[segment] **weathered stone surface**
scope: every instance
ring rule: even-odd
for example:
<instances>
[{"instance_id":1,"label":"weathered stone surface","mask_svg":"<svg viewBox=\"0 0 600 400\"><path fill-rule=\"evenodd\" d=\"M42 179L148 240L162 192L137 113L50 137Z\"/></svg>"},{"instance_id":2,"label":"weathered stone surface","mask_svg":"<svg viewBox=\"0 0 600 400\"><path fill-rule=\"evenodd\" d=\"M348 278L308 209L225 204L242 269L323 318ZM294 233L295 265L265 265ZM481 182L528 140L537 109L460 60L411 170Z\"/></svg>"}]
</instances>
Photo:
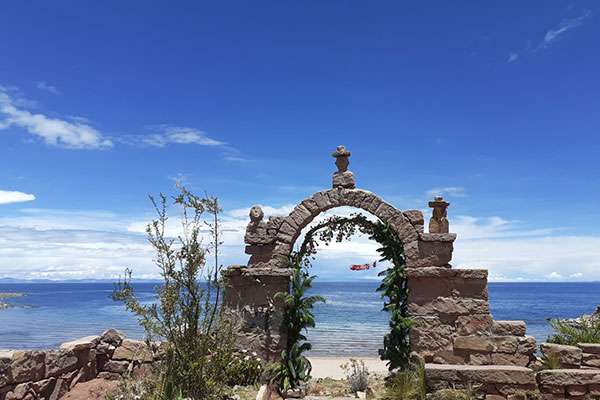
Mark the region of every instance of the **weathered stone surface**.
<instances>
[{"instance_id":1,"label":"weathered stone surface","mask_svg":"<svg viewBox=\"0 0 600 400\"><path fill-rule=\"evenodd\" d=\"M104 366L104 370L110 372L121 374L125 373L127 370L129 366L130 362L128 361L120 361L112 360L107 362Z\"/></svg>"},{"instance_id":2,"label":"weathered stone surface","mask_svg":"<svg viewBox=\"0 0 600 400\"><path fill-rule=\"evenodd\" d=\"M468 364L473 365L489 365L493 364L491 356L489 353L471 353L473 354L469 354L468 360Z\"/></svg>"},{"instance_id":3,"label":"weathered stone surface","mask_svg":"<svg viewBox=\"0 0 600 400\"><path fill-rule=\"evenodd\" d=\"M347 188L352 189L356 187L356 182L353 173L349 171L341 172L334 173L332 181L332 186L335 188Z\"/></svg>"},{"instance_id":4,"label":"weathered stone surface","mask_svg":"<svg viewBox=\"0 0 600 400\"><path fill-rule=\"evenodd\" d=\"M408 310L409 314L414 316L419 315L431 315L436 316L441 314L448 315L453 315L457 316L461 315L478 314L484 314L489 313L489 306L487 300L457 298L439 297L431 302L424 304L419 304L413 303L409 304Z\"/></svg>"},{"instance_id":5,"label":"weathered stone surface","mask_svg":"<svg viewBox=\"0 0 600 400\"><path fill-rule=\"evenodd\" d=\"M452 259L453 249L453 241L422 240L419 240L419 258L411 264L407 262L408 267L417 267L440 266L448 265ZM416 234L416 230L409 224L408 224L414 231Z\"/></svg>"},{"instance_id":6,"label":"weathered stone surface","mask_svg":"<svg viewBox=\"0 0 600 400\"><path fill-rule=\"evenodd\" d=\"M38 381L44 379L44 375L45 367L44 363L45 357L45 353L40 351L15 351L12 356L11 369L12 381L18 383L32 381Z\"/></svg>"},{"instance_id":7,"label":"weathered stone surface","mask_svg":"<svg viewBox=\"0 0 600 400\"><path fill-rule=\"evenodd\" d=\"M594 343L580 343L576 346L580 348L581 348L584 353L595 354L600 355L600 344Z\"/></svg>"},{"instance_id":8,"label":"weathered stone surface","mask_svg":"<svg viewBox=\"0 0 600 400\"><path fill-rule=\"evenodd\" d=\"M518 352L524 354L533 354L536 352L537 348L536 343L536 339L532 336L526 336L522 337L518 337Z\"/></svg>"},{"instance_id":9,"label":"weathered stone surface","mask_svg":"<svg viewBox=\"0 0 600 400\"><path fill-rule=\"evenodd\" d=\"M535 384L534 372L530 369L522 367L510 366L488 366L454 365L426 364L425 369L427 382L434 380L452 382L463 382L505 384L526 385L530 385Z\"/></svg>"},{"instance_id":10,"label":"weathered stone surface","mask_svg":"<svg viewBox=\"0 0 600 400\"><path fill-rule=\"evenodd\" d=\"M409 296L409 301L421 304L437 299L439 297L457 297L487 300L488 296L487 283L487 271L477 270L463 270L440 267L425 267L421 268L411 268L407 269Z\"/></svg>"},{"instance_id":11,"label":"weathered stone surface","mask_svg":"<svg viewBox=\"0 0 600 400\"><path fill-rule=\"evenodd\" d=\"M596 354L584 353L582 355L582 365L587 367L598 368L600 369L600 354Z\"/></svg>"},{"instance_id":12,"label":"weathered stone surface","mask_svg":"<svg viewBox=\"0 0 600 400\"><path fill-rule=\"evenodd\" d=\"M541 343L540 348L543 355L549 356L553 355L558 357L558 358L562 367L578 367L581 365L582 355L582 351L579 347L555 344L551 343Z\"/></svg>"},{"instance_id":13,"label":"weathered stone surface","mask_svg":"<svg viewBox=\"0 0 600 400\"><path fill-rule=\"evenodd\" d=\"M89 336L61 344L60 347L61 350L70 351L75 351L75 352L92 348L100 341L100 336Z\"/></svg>"},{"instance_id":14,"label":"weathered stone surface","mask_svg":"<svg viewBox=\"0 0 600 400\"><path fill-rule=\"evenodd\" d=\"M587 392L587 387L584 385L568 385L566 391L569 396L582 396L586 394Z\"/></svg>"},{"instance_id":15,"label":"weathered stone surface","mask_svg":"<svg viewBox=\"0 0 600 400\"><path fill-rule=\"evenodd\" d=\"M59 351L53 351L46 353L46 377L58 377L63 374L77 369L78 358L73 351L67 350L63 350Z\"/></svg>"},{"instance_id":16,"label":"weathered stone surface","mask_svg":"<svg viewBox=\"0 0 600 400\"><path fill-rule=\"evenodd\" d=\"M487 314L475 314L477 315L459 316L456 321L456 331L459 336L467 336L477 334L489 334L491 330L492 320L491 315Z\"/></svg>"},{"instance_id":17,"label":"weathered stone surface","mask_svg":"<svg viewBox=\"0 0 600 400\"><path fill-rule=\"evenodd\" d=\"M5 400L35 400L35 394L32 390L31 383L23 383L18 385L11 391L6 394Z\"/></svg>"},{"instance_id":18,"label":"weathered stone surface","mask_svg":"<svg viewBox=\"0 0 600 400\"><path fill-rule=\"evenodd\" d=\"M516 352L518 347L518 342L516 338L511 336L459 336L454 339L454 349L467 351L491 353L491 352L506 353L510 353L512 354Z\"/></svg>"},{"instance_id":19,"label":"weathered stone surface","mask_svg":"<svg viewBox=\"0 0 600 400\"><path fill-rule=\"evenodd\" d=\"M493 334L498 335L506 335L521 336L525 336L526 332L526 325L524 321L494 321L492 326L492 330Z\"/></svg>"},{"instance_id":20,"label":"weathered stone surface","mask_svg":"<svg viewBox=\"0 0 600 400\"><path fill-rule=\"evenodd\" d=\"M11 364L14 351L0 351L0 388L7 385L13 381L10 369Z\"/></svg>"},{"instance_id":21,"label":"weathered stone surface","mask_svg":"<svg viewBox=\"0 0 600 400\"><path fill-rule=\"evenodd\" d=\"M495 353L491 353L492 365L512 365L525 367L529 366L531 360L529 355L525 354L515 353L517 354Z\"/></svg>"},{"instance_id":22,"label":"weathered stone surface","mask_svg":"<svg viewBox=\"0 0 600 400\"><path fill-rule=\"evenodd\" d=\"M44 397L48 396L56 381L56 378L50 378L46 379L36 382L35 381L32 385L33 390L39 395L42 397Z\"/></svg>"},{"instance_id":23,"label":"weathered stone surface","mask_svg":"<svg viewBox=\"0 0 600 400\"><path fill-rule=\"evenodd\" d=\"M421 210L408 210L403 212L405 216L413 226L419 225L423 226L424 224L424 216Z\"/></svg>"},{"instance_id":24,"label":"weathered stone surface","mask_svg":"<svg viewBox=\"0 0 600 400\"><path fill-rule=\"evenodd\" d=\"M146 362L153 362L153 355L151 351L147 345L143 341L124 339L120 346L116 348L112 358L115 360L122 360Z\"/></svg>"},{"instance_id":25,"label":"weathered stone surface","mask_svg":"<svg viewBox=\"0 0 600 400\"><path fill-rule=\"evenodd\" d=\"M452 346L452 337L454 333L454 328L450 325L442 323L438 317L421 317L413 317L413 326L410 331L410 337L412 350L422 354L426 361L431 361L436 353L447 349L451 354Z\"/></svg>"},{"instance_id":26,"label":"weathered stone surface","mask_svg":"<svg viewBox=\"0 0 600 400\"><path fill-rule=\"evenodd\" d=\"M537 373L537 380L540 385L556 386L585 385L600 384L600 370L584 369L557 369L553 370L543 370Z\"/></svg>"}]
</instances>

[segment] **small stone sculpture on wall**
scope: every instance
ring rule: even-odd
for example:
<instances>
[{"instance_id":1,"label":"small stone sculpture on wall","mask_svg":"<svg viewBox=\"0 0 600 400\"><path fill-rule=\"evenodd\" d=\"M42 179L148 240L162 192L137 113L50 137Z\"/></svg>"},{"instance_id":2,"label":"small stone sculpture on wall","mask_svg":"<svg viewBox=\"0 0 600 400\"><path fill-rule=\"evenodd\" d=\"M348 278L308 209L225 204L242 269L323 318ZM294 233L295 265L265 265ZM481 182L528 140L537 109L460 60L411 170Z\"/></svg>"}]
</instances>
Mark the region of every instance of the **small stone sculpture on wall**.
<instances>
[{"instance_id":1,"label":"small stone sculpture on wall","mask_svg":"<svg viewBox=\"0 0 600 400\"><path fill-rule=\"evenodd\" d=\"M447 207L451 204L445 201L444 201L443 197L435 197L434 201L429 201L429 207L433 208L432 216L429 223L429 233L449 233L449 223L447 217Z\"/></svg>"},{"instance_id":2,"label":"small stone sculpture on wall","mask_svg":"<svg viewBox=\"0 0 600 400\"><path fill-rule=\"evenodd\" d=\"M352 189L356 186L354 177L352 172L348 171L349 159L351 152L346 149L344 145L340 145L332 155L336 160L335 164L339 170L333 174L333 187L336 188L338 187Z\"/></svg>"}]
</instances>

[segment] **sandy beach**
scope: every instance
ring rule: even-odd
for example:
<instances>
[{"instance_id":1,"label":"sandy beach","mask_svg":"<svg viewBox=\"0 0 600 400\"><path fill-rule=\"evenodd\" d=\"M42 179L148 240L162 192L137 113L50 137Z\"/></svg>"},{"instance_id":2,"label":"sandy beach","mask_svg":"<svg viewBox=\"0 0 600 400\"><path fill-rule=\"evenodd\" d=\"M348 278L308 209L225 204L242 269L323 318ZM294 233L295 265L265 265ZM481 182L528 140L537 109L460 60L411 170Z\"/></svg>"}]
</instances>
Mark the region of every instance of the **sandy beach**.
<instances>
[{"instance_id":1,"label":"sandy beach","mask_svg":"<svg viewBox=\"0 0 600 400\"><path fill-rule=\"evenodd\" d=\"M346 377L341 367L341 365L348 362L350 358L330 357L309 357L313 368L311 374L313 378L325 378L327 377L337 379L342 379ZM363 360L369 372L385 375L388 373L385 363L376 357L354 357L358 360Z\"/></svg>"}]
</instances>

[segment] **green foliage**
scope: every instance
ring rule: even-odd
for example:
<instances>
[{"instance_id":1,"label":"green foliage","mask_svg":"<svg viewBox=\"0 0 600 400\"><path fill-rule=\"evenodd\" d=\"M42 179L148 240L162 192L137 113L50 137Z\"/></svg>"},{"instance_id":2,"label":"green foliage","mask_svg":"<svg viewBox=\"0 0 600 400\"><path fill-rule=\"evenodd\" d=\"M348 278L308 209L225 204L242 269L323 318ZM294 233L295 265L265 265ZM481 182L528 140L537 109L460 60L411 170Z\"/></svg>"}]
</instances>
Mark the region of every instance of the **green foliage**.
<instances>
[{"instance_id":1,"label":"green foliage","mask_svg":"<svg viewBox=\"0 0 600 400\"><path fill-rule=\"evenodd\" d=\"M389 261L392 266L379 274L383 279L378 291L382 293L382 297L387 298L384 304L384 310L390 314L389 326L390 330L384 337L384 346L379 352L381 358L388 361L388 367L390 371L398 368L403 369L409 365L410 359L410 351L409 334L412 322L408 315L408 283L406 275L406 266L403 246L396 233L388 224L379 223L374 225L372 238L382 245L378 250L381 256L381 261Z\"/></svg>"},{"instance_id":2,"label":"green foliage","mask_svg":"<svg viewBox=\"0 0 600 400\"><path fill-rule=\"evenodd\" d=\"M350 385L350 389L352 393L361 392L365 392L369 385L369 372L367 368L362 360L350 359L348 363L341 364L341 368L344 370L348 384Z\"/></svg>"},{"instance_id":3,"label":"green foliage","mask_svg":"<svg viewBox=\"0 0 600 400\"><path fill-rule=\"evenodd\" d=\"M229 320L221 317L221 310L218 300L219 287L216 279L220 267L216 258L213 268L206 267L206 257L209 252L219 253L218 201L214 198L201 198L189 192L184 188L180 188L180 192L172 201L181 211L182 233L176 239L166 235L168 201L162 193L158 201L150 197L158 217L147 226L148 239L156 254L155 260L163 280L161 285L156 287L158 302L150 304L143 303L137 298L131 279L131 271L127 270L124 279L118 282L112 297L124 303L127 309L135 314L144 328L148 341L154 338L165 341L164 352L152 385L141 399L171 400L180 396L193 399L222 399L229 391L227 384L230 378L228 368L234 359L235 328ZM210 246L204 247L200 231L206 227L205 212L210 214L212 222L208 223L213 240ZM211 302L211 294L216 292L217 301Z\"/></svg>"},{"instance_id":4,"label":"green foliage","mask_svg":"<svg viewBox=\"0 0 600 400\"><path fill-rule=\"evenodd\" d=\"M303 354L312 348L304 334L307 328L315 327L315 319L312 310L315 303L325 301L321 296L306 296L306 292L311 288L314 276L311 277L301 263L301 258L294 254L291 259L292 274L290 288L290 293L277 293L274 299L282 302L284 306L284 323L287 333L287 347L282 352L280 361L272 365L268 373L272 384L276 384L280 391L284 393L289 390L298 388L304 382L309 381L312 368L309 360Z\"/></svg>"},{"instance_id":5,"label":"green foliage","mask_svg":"<svg viewBox=\"0 0 600 400\"><path fill-rule=\"evenodd\" d=\"M557 353L551 353L549 354L544 354L541 360L541 369L545 370L560 369L561 367L560 355Z\"/></svg>"},{"instance_id":6,"label":"green foliage","mask_svg":"<svg viewBox=\"0 0 600 400\"><path fill-rule=\"evenodd\" d=\"M235 353L231 362L227 367L228 385L233 386L237 385L240 386L253 385L259 382L259 381L263 372L262 359L254 352L250 353L244 349L241 353Z\"/></svg>"},{"instance_id":7,"label":"green foliage","mask_svg":"<svg viewBox=\"0 0 600 400\"><path fill-rule=\"evenodd\" d=\"M382 397L383 400L425 400L427 396L427 390L425 378L425 371L423 363L415 363L417 364L412 364L408 367L392 373L392 374L386 381L386 385L384 393Z\"/></svg>"},{"instance_id":8,"label":"green foliage","mask_svg":"<svg viewBox=\"0 0 600 400\"><path fill-rule=\"evenodd\" d=\"M577 320L550 319L549 323L555 332L553 335L548 338L548 342L552 343L568 345L577 345L577 343L600 343L600 317L594 317L582 317Z\"/></svg>"}]
</instances>

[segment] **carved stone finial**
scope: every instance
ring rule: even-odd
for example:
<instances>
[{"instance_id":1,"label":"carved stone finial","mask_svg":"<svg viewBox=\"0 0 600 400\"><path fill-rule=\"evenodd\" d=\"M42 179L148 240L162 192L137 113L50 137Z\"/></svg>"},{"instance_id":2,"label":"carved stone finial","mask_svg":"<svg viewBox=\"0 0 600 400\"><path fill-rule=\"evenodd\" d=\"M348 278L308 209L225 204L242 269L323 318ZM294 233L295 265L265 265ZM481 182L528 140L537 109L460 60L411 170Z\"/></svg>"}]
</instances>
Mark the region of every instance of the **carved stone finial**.
<instances>
[{"instance_id":1,"label":"carved stone finial","mask_svg":"<svg viewBox=\"0 0 600 400\"><path fill-rule=\"evenodd\" d=\"M257 225L264 217L264 213L261 207L259 206L253 206L250 210L249 214L250 220L252 224Z\"/></svg>"},{"instance_id":2,"label":"carved stone finial","mask_svg":"<svg viewBox=\"0 0 600 400\"><path fill-rule=\"evenodd\" d=\"M449 223L447 217L447 208L450 204L443 199L443 197L435 197L434 200L429 202L429 207L433 208L432 216L429 223L429 233L449 233Z\"/></svg>"},{"instance_id":3,"label":"carved stone finial","mask_svg":"<svg viewBox=\"0 0 600 400\"><path fill-rule=\"evenodd\" d=\"M338 171L334 173L333 178L333 187L336 188L340 187L343 188L355 188L355 180L352 172L348 171L349 161L349 157L351 156L351 152L346 149L344 145L338 145L336 151L331 155L336 159L335 163Z\"/></svg>"}]
</instances>

